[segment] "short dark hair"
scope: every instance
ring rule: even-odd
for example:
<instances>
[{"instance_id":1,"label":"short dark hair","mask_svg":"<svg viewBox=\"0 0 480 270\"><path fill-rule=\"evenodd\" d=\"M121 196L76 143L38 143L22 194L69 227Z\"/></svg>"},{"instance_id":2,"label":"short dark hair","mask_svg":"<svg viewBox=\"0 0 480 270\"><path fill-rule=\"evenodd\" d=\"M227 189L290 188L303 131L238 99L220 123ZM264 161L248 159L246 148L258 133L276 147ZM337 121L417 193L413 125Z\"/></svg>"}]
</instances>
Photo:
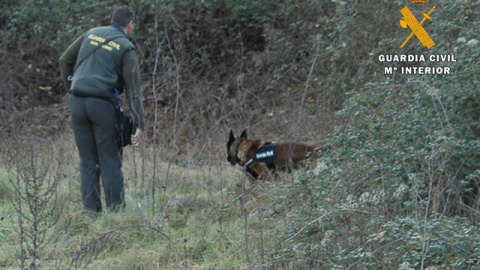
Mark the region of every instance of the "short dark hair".
<instances>
[{"instance_id":1,"label":"short dark hair","mask_svg":"<svg viewBox=\"0 0 480 270\"><path fill-rule=\"evenodd\" d=\"M129 9L125 7L120 7L115 10L112 16L112 21L110 22L118 24L123 27L126 27L132 20L135 21L135 16L133 12Z\"/></svg>"}]
</instances>

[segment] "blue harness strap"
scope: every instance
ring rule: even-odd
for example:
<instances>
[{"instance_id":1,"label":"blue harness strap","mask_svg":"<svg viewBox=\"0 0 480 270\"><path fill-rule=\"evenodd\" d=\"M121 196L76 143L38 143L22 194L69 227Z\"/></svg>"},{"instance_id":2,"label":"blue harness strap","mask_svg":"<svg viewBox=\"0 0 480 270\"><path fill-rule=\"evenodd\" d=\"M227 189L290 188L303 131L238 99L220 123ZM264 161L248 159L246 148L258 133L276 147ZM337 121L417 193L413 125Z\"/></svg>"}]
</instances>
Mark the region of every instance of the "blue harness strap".
<instances>
[{"instance_id":1,"label":"blue harness strap","mask_svg":"<svg viewBox=\"0 0 480 270\"><path fill-rule=\"evenodd\" d=\"M258 149L254 156L245 163L245 167L249 167L252 163L257 162L262 162L266 164L269 169L274 169L275 167L274 160L276 153L275 149L274 148L279 144L275 142L266 142L265 144Z\"/></svg>"}]
</instances>

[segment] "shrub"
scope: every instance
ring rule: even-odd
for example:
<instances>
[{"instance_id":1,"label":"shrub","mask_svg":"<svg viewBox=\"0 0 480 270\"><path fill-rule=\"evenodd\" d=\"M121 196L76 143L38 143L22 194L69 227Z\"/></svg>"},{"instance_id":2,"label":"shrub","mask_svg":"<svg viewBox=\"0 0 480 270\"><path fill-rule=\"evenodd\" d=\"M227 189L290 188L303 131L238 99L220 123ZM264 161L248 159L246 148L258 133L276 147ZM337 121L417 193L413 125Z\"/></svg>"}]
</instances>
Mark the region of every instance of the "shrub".
<instances>
[{"instance_id":1,"label":"shrub","mask_svg":"<svg viewBox=\"0 0 480 270\"><path fill-rule=\"evenodd\" d=\"M271 253L289 263L290 268L341 269L473 269L479 266L478 255L478 211L480 200L478 176L479 169L478 156L478 122L480 115L478 100L478 78L474 75L479 64L480 52L476 35L469 31L458 31L478 27L478 13L471 10L471 2L462 2L460 9L453 9L454 2L447 4L435 15L438 19L429 25L429 31L439 39L437 44L428 54L454 54L458 61L443 63L427 63L432 66L448 65L452 71L451 75L409 76L383 76L383 63L378 63L377 56L391 50L391 34L379 38L377 47L371 49L372 58L365 57L359 61L342 60L334 67L353 72L356 66L368 75L358 77L361 73L336 73L345 75L340 81L346 85L339 89L349 89L347 77L356 80L366 79L365 84L360 83L345 94L346 99L337 115L345 124L337 127L327 143L329 150L320 160L327 166L315 176L301 176L297 182L276 195L281 199L272 204L288 202L284 215L293 217L289 223L290 230L284 232L282 245ZM363 24L362 12L347 8L337 7L346 12L354 13L339 24L337 28ZM354 47L345 46L332 58L347 56L353 57ZM411 46L402 54L427 54L421 47ZM381 10L391 5L380 2ZM367 11L363 16L374 16ZM426 63L415 63L421 66Z\"/></svg>"}]
</instances>

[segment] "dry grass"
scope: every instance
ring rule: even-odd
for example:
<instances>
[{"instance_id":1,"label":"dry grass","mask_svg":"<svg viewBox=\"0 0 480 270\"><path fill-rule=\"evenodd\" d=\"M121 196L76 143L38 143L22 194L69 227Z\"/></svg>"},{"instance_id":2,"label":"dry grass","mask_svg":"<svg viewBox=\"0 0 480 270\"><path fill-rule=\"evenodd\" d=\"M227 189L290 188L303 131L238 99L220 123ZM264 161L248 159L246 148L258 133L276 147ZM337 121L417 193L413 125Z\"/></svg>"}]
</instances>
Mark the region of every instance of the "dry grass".
<instances>
[{"instance_id":1,"label":"dry grass","mask_svg":"<svg viewBox=\"0 0 480 270\"><path fill-rule=\"evenodd\" d=\"M266 263L268 250L279 243L278 232L285 225L284 218L276 215L269 207L276 189L283 183L261 183L253 187L243 173L221 161L212 161L213 165L196 165L193 161L178 163L166 159L169 153L163 153L154 146L146 146L142 149L126 148L124 155L124 172L127 185L127 210L123 213L104 213L95 220L82 215L79 188L78 157L71 137L66 136L49 144L46 148L52 158L62 156L61 171L62 178L56 192L56 203L49 209L52 216L58 216L58 222L45 230L45 241L40 250L40 266L46 269L238 269ZM12 206L12 188L8 179L11 169L3 167L0 172L1 183L0 196L0 214L2 218L0 268L17 267L19 262L18 227L15 210ZM157 161L153 163L153 155L158 155Z\"/></svg>"}]
</instances>

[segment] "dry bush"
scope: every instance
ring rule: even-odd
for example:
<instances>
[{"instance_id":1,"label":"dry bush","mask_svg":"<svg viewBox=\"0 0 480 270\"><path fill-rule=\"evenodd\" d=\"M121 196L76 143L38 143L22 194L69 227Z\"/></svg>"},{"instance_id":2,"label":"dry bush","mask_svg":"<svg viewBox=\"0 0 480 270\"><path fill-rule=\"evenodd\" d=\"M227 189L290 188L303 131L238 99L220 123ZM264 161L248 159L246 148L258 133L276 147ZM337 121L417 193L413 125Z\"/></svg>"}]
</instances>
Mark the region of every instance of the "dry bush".
<instances>
[{"instance_id":1,"label":"dry bush","mask_svg":"<svg viewBox=\"0 0 480 270\"><path fill-rule=\"evenodd\" d=\"M57 156L52 156L53 152L48 150L48 145L45 140L38 138L24 137L22 136L18 138L12 138L8 147L3 147L5 154L4 161L9 171L7 178L14 192L10 198L10 202L14 206L18 233L20 238L19 243L20 253L18 257L22 269L27 266L31 269L40 269L42 266L41 262L48 256L44 253L48 240L48 231L55 225L61 214L54 214L55 210L60 211L56 206L57 192L59 182L62 177L62 167L63 159L61 155Z\"/></svg>"}]
</instances>

